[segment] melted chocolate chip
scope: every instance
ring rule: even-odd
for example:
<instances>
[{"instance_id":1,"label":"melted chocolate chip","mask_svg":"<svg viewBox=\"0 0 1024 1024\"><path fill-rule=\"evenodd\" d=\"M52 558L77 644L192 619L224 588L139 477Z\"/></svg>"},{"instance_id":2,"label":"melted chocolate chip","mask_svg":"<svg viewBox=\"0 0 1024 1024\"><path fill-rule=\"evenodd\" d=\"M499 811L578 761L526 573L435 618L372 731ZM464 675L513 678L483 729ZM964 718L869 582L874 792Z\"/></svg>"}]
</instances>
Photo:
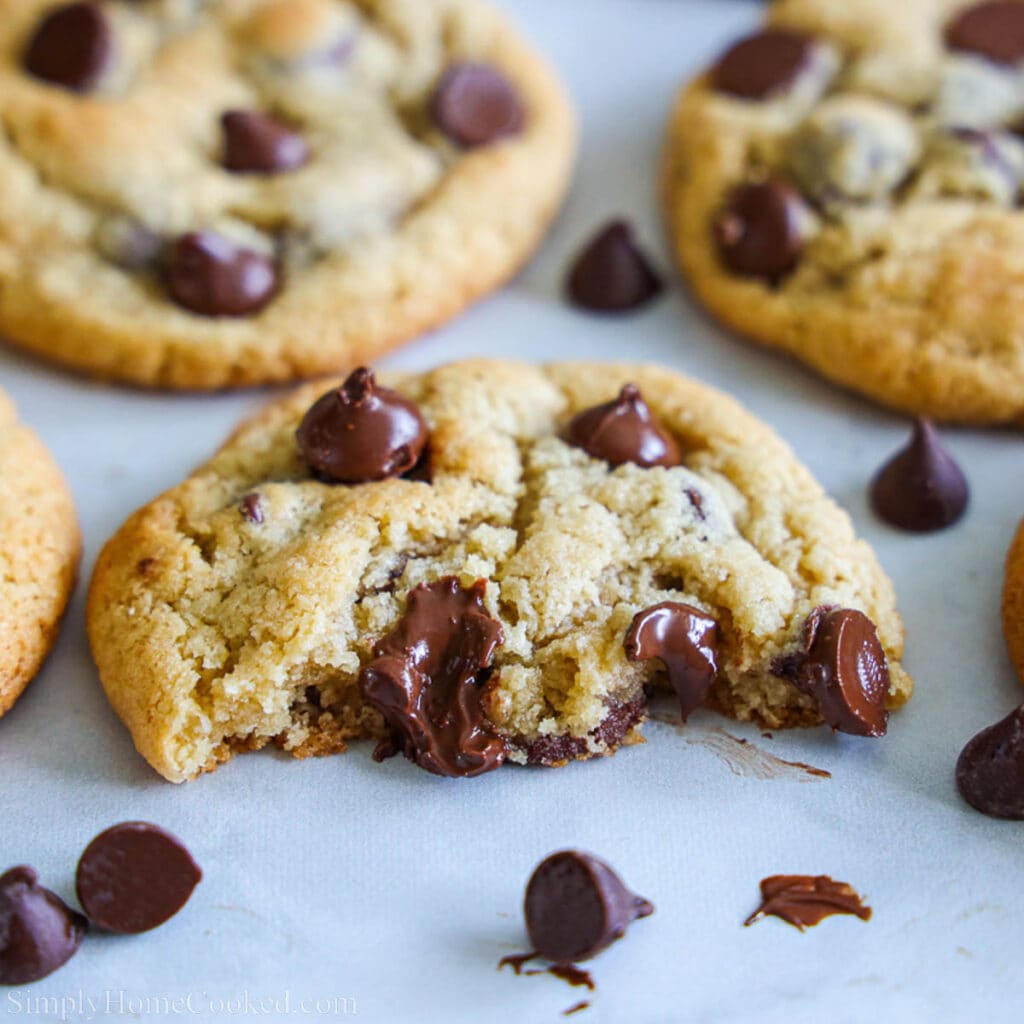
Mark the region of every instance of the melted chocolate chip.
<instances>
[{"instance_id":1,"label":"melted chocolate chip","mask_svg":"<svg viewBox=\"0 0 1024 1024\"><path fill-rule=\"evenodd\" d=\"M879 737L886 733L888 715L885 705L890 683L887 660L873 623L859 610L820 607L808 619L805 629L804 650L779 661L773 668L776 673L791 680L801 691L813 697L824 720L835 730L855 735Z\"/></svg>"},{"instance_id":2,"label":"melted chocolate chip","mask_svg":"<svg viewBox=\"0 0 1024 1024\"><path fill-rule=\"evenodd\" d=\"M92 2L78 2L64 5L51 10L39 23L28 44L24 59L24 66L29 73L38 78L73 91L87 92L98 83L109 63L113 50L112 34L106 15L99 4Z\"/></svg>"},{"instance_id":3,"label":"melted chocolate chip","mask_svg":"<svg viewBox=\"0 0 1024 1024\"><path fill-rule=\"evenodd\" d=\"M945 38L948 47L953 50L976 54L999 64L1014 64L1024 59L1024 6L1017 0L989 0L961 11L946 27Z\"/></svg>"},{"instance_id":4,"label":"melted chocolate chip","mask_svg":"<svg viewBox=\"0 0 1024 1024\"><path fill-rule=\"evenodd\" d=\"M647 709L647 698L642 695L630 701L614 704L608 708L605 717L600 724L585 737L568 735L542 736L518 745L524 750L528 764L548 767L562 764L585 755L591 751L590 738L602 747L612 749L617 747L633 727L643 719Z\"/></svg>"},{"instance_id":5,"label":"melted chocolate chip","mask_svg":"<svg viewBox=\"0 0 1024 1024\"><path fill-rule=\"evenodd\" d=\"M743 923L748 926L768 915L775 916L801 930L816 925L829 916L841 914L854 915L866 921L871 918L871 909L864 905L858 893L846 883L838 882L827 876L801 876L779 875L766 878L760 883L763 904Z\"/></svg>"},{"instance_id":6,"label":"melted chocolate chip","mask_svg":"<svg viewBox=\"0 0 1024 1024\"><path fill-rule=\"evenodd\" d=\"M692 711L703 705L717 673L718 638L716 621L692 606L670 601L647 608L635 616L625 638L624 645L628 660L636 662L657 659L665 665L671 683L679 696L682 719L686 720Z\"/></svg>"},{"instance_id":7,"label":"melted chocolate chip","mask_svg":"<svg viewBox=\"0 0 1024 1024\"><path fill-rule=\"evenodd\" d=\"M615 221L600 230L584 247L571 268L567 283L567 291L572 302L581 308L599 312L619 312L631 310L643 305L661 292L662 282L636 243L631 225L624 221Z\"/></svg>"},{"instance_id":8,"label":"melted chocolate chip","mask_svg":"<svg viewBox=\"0 0 1024 1024\"><path fill-rule=\"evenodd\" d=\"M810 63L814 44L811 37L791 30L772 28L741 40L724 53L711 71L711 80L714 88L720 92L748 100L762 100L767 99L789 88Z\"/></svg>"},{"instance_id":9,"label":"melted chocolate chip","mask_svg":"<svg viewBox=\"0 0 1024 1024\"><path fill-rule=\"evenodd\" d=\"M676 441L658 425L635 384L627 384L621 390L617 399L585 410L574 417L563 432L563 439L572 446L580 448L593 457L605 460L613 467L629 462L645 468L657 466L672 467L680 464L681 456Z\"/></svg>"},{"instance_id":10,"label":"melted chocolate chip","mask_svg":"<svg viewBox=\"0 0 1024 1024\"><path fill-rule=\"evenodd\" d=\"M488 680L496 651L505 642L502 625L488 614L482 602L487 582L480 580L467 590L452 576L433 583L420 585L409 593L405 613L392 632L374 646L374 658L360 673L360 688L365 699L383 715L392 730L392 739L380 745L374 757L380 760L400 751L424 769L445 777L474 777L499 767L506 756L506 745L487 720L483 702L483 684Z\"/></svg>"},{"instance_id":11,"label":"melted chocolate chip","mask_svg":"<svg viewBox=\"0 0 1024 1024\"><path fill-rule=\"evenodd\" d=\"M224 137L224 165L229 171L240 173L273 174L297 169L308 162L309 150L303 137L286 124L270 115L257 111L234 110L223 113L221 121Z\"/></svg>"},{"instance_id":12,"label":"melted chocolate chip","mask_svg":"<svg viewBox=\"0 0 1024 1024\"><path fill-rule=\"evenodd\" d=\"M623 936L631 922L654 913L653 904L631 892L609 866L594 856L574 850L566 850L551 855L538 865L528 883L524 903L524 912L530 941L536 953L558 964L567 964L589 959Z\"/></svg>"},{"instance_id":13,"label":"melted chocolate chip","mask_svg":"<svg viewBox=\"0 0 1024 1024\"><path fill-rule=\"evenodd\" d=\"M126 822L109 828L93 839L79 859L76 877L76 892L83 909L93 922L108 931L134 935L160 926L181 910L202 878L202 872L180 840L156 825L144 822Z\"/></svg>"},{"instance_id":14,"label":"melted chocolate chip","mask_svg":"<svg viewBox=\"0 0 1024 1024\"><path fill-rule=\"evenodd\" d=\"M340 387L323 395L306 413L297 431L297 443L306 462L321 478L331 482L354 484L381 480L407 473L417 466L429 438L428 428L416 405L393 390L377 386L373 373L364 367L352 373Z\"/></svg>"},{"instance_id":15,"label":"melted chocolate chip","mask_svg":"<svg viewBox=\"0 0 1024 1024\"><path fill-rule=\"evenodd\" d=\"M178 239L171 248L165 272L166 285L173 299L181 306L197 314L213 317L234 317L254 314L267 305L279 289L279 274L273 260L259 253L241 247L220 235L206 231L186 234Z\"/></svg>"},{"instance_id":16,"label":"melted chocolate chip","mask_svg":"<svg viewBox=\"0 0 1024 1024\"><path fill-rule=\"evenodd\" d=\"M17 866L0 875L0 985L24 985L42 979L63 965L76 953L88 927L86 919L66 906L54 893L39 885L35 870L27 866Z\"/></svg>"},{"instance_id":17,"label":"melted chocolate chip","mask_svg":"<svg viewBox=\"0 0 1024 1024\"><path fill-rule=\"evenodd\" d=\"M881 468L871 487L872 504L879 517L891 524L908 531L927 532L940 530L958 521L965 512L969 498L969 486L963 472L942 444L934 427L929 421L919 418L915 423L910 443Z\"/></svg>"},{"instance_id":18,"label":"melted chocolate chip","mask_svg":"<svg viewBox=\"0 0 1024 1024\"><path fill-rule=\"evenodd\" d=\"M1005 819L1024 820L1024 705L996 724L985 729L972 738L960 754L956 767L956 782L962 797L975 809L988 816Z\"/></svg>"},{"instance_id":19,"label":"melted chocolate chip","mask_svg":"<svg viewBox=\"0 0 1024 1024\"><path fill-rule=\"evenodd\" d=\"M721 258L727 267L736 274L776 281L793 270L803 254L805 239L802 227L806 206L800 194L788 184L777 179L761 183L741 185L732 192L714 224L714 234Z\"/></svg>"},{"instance_id":20,"label":"melted chocolate chip","mask_svg":"<svg viewBox=\"0 0 1024 1024\"><path fill-rule=\"evenodd\" d=\"M513 85L500 73L489 65L468 62L452 65L441 76L431 101L431 109L434 120L443 133L456 144L468 148L487 144L519 133L523 128L525 117L521 100Z\"/></svg>"},{"instance_id":21,"label":"melted chocolate chip","mask_svg":"<svg viewBox=\"0 0 1024 1024\"><path fill-rule=\"evenodd\" d=\"M249 522L255 525L261 525L264 521L264 513L262 499L258 493L251 493L241 498L240 507L243 517Z\"/></svg>"}]
</instances>

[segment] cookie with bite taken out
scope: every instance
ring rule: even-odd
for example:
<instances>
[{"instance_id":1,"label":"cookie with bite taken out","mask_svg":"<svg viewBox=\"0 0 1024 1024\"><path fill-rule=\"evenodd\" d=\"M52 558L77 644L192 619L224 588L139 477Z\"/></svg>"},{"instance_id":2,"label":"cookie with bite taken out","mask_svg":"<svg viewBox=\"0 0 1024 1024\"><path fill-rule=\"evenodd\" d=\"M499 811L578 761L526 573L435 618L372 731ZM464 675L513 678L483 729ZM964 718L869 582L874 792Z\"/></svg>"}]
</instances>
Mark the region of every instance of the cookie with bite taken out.
<instances>
[{"instance_id":1,"label":"cookie with bite taken out","mask_svg":"<svg viewBox=\"0 0 1024 1024\"><path fill-rule=\"evenodd\" d=\"M354 738L374 737L378 759L400 753L438 776L478 776L503 764L552 765L607 754L638 739L651 690L675 691L684 717L703 707L774 728L822 724L859 736L883 735L889 710L908 700L913 684L900 664L904 637L890 582L842 512L773 432L722 393L660 367L582 363L541 367L477 359L418 374L353 373L346 378L304 386L243 425L204 467L132 516L100 554L88 599L88 632L104 688L143 756L170 781L188 780L241 752L274 743L298 756L339 752Z\"/></svg>"}]
</instances>

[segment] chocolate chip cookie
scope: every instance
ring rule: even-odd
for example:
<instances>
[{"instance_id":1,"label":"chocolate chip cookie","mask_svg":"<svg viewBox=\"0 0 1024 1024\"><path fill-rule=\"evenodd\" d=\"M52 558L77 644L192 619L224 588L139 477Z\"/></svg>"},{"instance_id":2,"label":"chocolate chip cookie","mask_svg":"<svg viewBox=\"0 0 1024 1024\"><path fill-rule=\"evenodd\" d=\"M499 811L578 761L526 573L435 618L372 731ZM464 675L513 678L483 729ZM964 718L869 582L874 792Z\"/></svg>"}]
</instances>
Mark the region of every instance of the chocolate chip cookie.
<instances>
[{"instance_id":1,"label":"chocolate chip cookie","mask_svg":"<svg viewBox=\"0 0 1024 1024\"><path fill-rule=\"evenodd\" d=\"M1004 632L1014 666L1024 681L1024 523L1022 523L1012 543L1007 557L1002 604L1002 613Z\"/></svg>"},{"instance_id":2,"label":"chocolate chip cookie","mask_svg":"<svg viewBox=\"0 0 1024 1024\"><path fill-rule=\"evenodd\" d=\"M681 94L671 118L663 174L664 202L680 265L694 293L719 320L753 340L791 353L833 381L899 410L947 421L1024 425L1024 214L1020 211L1024 158L1024 5L1014 0L974 3L957 0L779 0L767 10L768 26L734 45Z\"/></svg>"},{"instance_id":3,"label":"chocolate chip cookie","mask_svg":"<svg viewBox=\"0 0 1024 1024\"><path fill-rule=\"evenodd\" d=\"M83 0L0 0L0 332L17 345L90 374L146 386L209 389L293 379L350 367L441 323L510 276L534 248L564 194L574 146L574 124L566 98L549 68L484 0Z\"/></svg>"},{"instance_id":4,"label":"chocolate chip cookie","mask_svg":"<svg viewBox=\"0 0 1024 1024\"><path fill-rule=\"evenodd\" d=\"M889 709L908 700L913 685L900 664L904 634L889 581L849 521L773 432L721 393L662 368L584 363L545 367L481 360L449 365L421 375L375 375L362 369L335 383L306 385L243 425L205 467L130 517L99 557L88 601L88 632L104 687L144 757L170 781L189 779L237 753L273 742L298 756L342 751L351 738L375 737L377 759L400 753L436 775L473 777L506 763L552 765L608 753L638 738L650 689L675 691L683 717L705 707L774 728L824 723L857 736L881 736Z\"/></svg>"},{"instance_id":5,"label":"chocolate chip cookie","mask_svg":"<svg viewBox=\"0 0 1024 1024\"><path fill-rule=\"evenodd\" d=\"M12 402L0 391L0 717L8 711L38 671L56 639L60 621L73 589L81 548L81 541L73 499L62 475L36 434L18 421Z\"/></svg>"}]
</instances>

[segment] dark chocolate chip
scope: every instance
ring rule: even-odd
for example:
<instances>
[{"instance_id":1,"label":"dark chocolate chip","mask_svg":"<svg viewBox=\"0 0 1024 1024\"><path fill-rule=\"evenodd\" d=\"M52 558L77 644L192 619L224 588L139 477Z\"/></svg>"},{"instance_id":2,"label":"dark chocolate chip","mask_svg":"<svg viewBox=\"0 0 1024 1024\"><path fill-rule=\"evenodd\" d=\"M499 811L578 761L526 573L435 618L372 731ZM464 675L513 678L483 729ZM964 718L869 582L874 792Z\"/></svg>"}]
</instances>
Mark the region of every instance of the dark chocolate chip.
<instances>
[{"instance_id":1,"label":"dark chocolate chip","mask_svg":"<svg viewBox=\"0 0 1024 1024\"><path fill-rule=\"evenodd\" d=\"M391 633L374 646L374 658L361 670L360 685L364 698L383 715L392 730L392 738L380 745L374 756L379 760L400 751L424 769L442 776L473 777L497 768L506 756L506 743L492 728L484 709L484 685L490 674L496 651L504 641L503 626L484 609L485 580L464 589L454 576L419 586L409 593L406 611Z\"/></svg>"},{"instance_id":2,"label":"dark chocolate chip","mask_svg":"<svg viewBox=\"0 0 1024 1024\"><path fill-rule=\"evenodd\" d=\"M527 929L531 943L537 954L557 963L571 963L589 959L623 936L631 922L654 913L653 904L631 892L609 866L594 856L574 850L566 850L551 855L538 865L527 885L524 908Z\"/></svg>"},{"instance_id":3,"label":"dark chocolate chip","mask_svg":"<svg viewBox=\"0 0 1024 1024\"><path fill-rule=\"evenodd\" d=\"M821 607L808 618L803 651L792 657L781 673L792 680L798 689L814 698L823 719L835 730L855 735L879 737L886 733L888 714L884 706L891 683L886 656L871 620L859 610Z\"/></svg>"},{"instance_id":4,"label":"dark chocolate chip","mask_svg":"<svg viewBox=\"0 0 1024 1024\"><path fill-rule=\"evenodd\" d=\"M1014 64L1024 59L1024 6L1017 0L989 0L964 9L948 23L945 32L945 39L948 47L953 50L976 54L999 64Z\"/></svg>"},{"instance_id":5,"label":"dark chocolate chip","mask_svg":"<svg viewBox=\"0 0 1024 1024\"><path fill-rule=\"evenodd\" d=\"M453 65L444 72L438 83L431 102L432 115L437 125L446 136L458 145L468 148L487 144L502 138L518 134L522 130L525 120L522 102L513 85L499 72L490 65L466 62Z\"/></svg>"},{"instance_id":6,"label":"dark chocolate chip","mask_svg":"<svg viewBox=\"0 0 1024 1024\"><path fill-rule=\"evenodd\" d=\"M393 390L377 386L373 373L364 367L352 373L340 387L321 396L306 413L297 431L297 442L305 461L321 478L331 482L354 484L381 480L407 473L416 467L429 439L429 431L416 405Z\"/></svg>"},{"instance_id":7,"label":"dark chocolate chip","mask_svg":"<svg viewBox=\"0 0 1024 1024\"><path fill-rule=\"evenodd\" d=\"M685 604L668 601L645 609L635 616L625 638L624 645L627 658L632 662L659 659L665 666L671 683L678 694L683 722L696 709L704 704L709 690L717 675L718 638L716 621L697 609Z\"/></svg>"},{"instance_id":8,"label":"dark chocolate chip","mask_svg":"<svg viewBox=\"0 0 1024 1024\"><path fill-rule=\"evenodd\" d=\"M787 29L771 28L739 41L724 53L712 70L711 80L715 90L740 98L750 100L765 100L789 88L810 63L815 42L807 35Z\"/></svg>"},{"instance_id":9,"label":"dark chocolate chip","mask_svg":"<svg viewBox=\"0 0 1024 1024\"><path fill-rule=\"evenodd\" d=\"M635 242L631 225L624 221L615 221L601 229L587 244L578 256L571 269L567 283L567 291L572 302L581 308L601 312L618 312L631 310L643 305L661 292L663 283Z\"/></svg>"},{"instance_id":10,"label":"dark chocolate chip","mask_svg":"<svg viewBox=\"0 0 1024 1024\"><path fill-rule=\"evenodd\" d=\"M526 753L527 764L549 767L562 764L589 754L592 749L590 740L594 740L601 748L615 749L634 726L643 719L647 708L647 697L642 694L633 700L610 705L602 722L586 736L575 736L567 734L543 736L515 744Z\"/></svg>"},{"instance_id":11,"label":"dark chocolate chip","mask_svg":"<svg viewBox=\"0 0 1024 1024\"><path fill-rule=\"evenodd\" d=\"M224 138L224 165L228 170L238 173L273 174L297 169L308 162L309 150L303 137L289 126L271 115L258 111L232 110L223 114L221 120Z\"/></svg>"},{"instance_id":12,"label":"dark chocolate chip","mask_svg":"<svg viewBox=\"0 0 1024 1024\"><path fill-rule=\"evenodd\" d=\"M180 840L160 827L146 822L126 822L109 828L93 839L79 859L76 878L76 890L79 901L92 922L108 931L134 935L160 926L181 910L202 878L202 872Z\"/></svg>"},{"instance_id":13,"label":"dark chocolate chip","mask_svg":"<svg viewBox=\"0 0 1024 1024\"><path fill-rule=\"evenodd\" d=\"M98 83L109 63L113 50L112 32L105 13L97 2L78 2L64 5L51 10L39 23L28 44L24 59L25 68L31 75L48 82L74 91L87 92Z\"/></svg>"},{"instance_id":14,"label":"dark chocolate chip","mask_svg":"<svg viewBox=\"0 0 1024 1024\"><path fill-rule=\"evenodd\" d=\"M249 522L255 525L261 525L264 521L264 514L262 498L258 493L251 493L246 495L241 499L240 506L243 517Z\"/></svg>"},{"instance_id":15,"label":"dark chocolate chip","mask_svg":"<svg viewBox=\"0 0 1024 1024\"><path fill-rule=\"evenodd\" d=\"M893 525L908 531L921 532L937 531L952 525L963 516L969 501L969 486L963 472L942 444L934 427L929 421L919 418L915 423L909 444L884 465L874 479L871 489L872 505L880 518Z\"/></svg>"},{"instance_id":16,"label":"dark chocolate chip","mask_svg":"<svg viewBox=\"0 0 1024 1024\"><path fill-rule=\"evenodd\" d=\"M1024 705L1001 721L983 730L970 740L961 753L956 766L956 782L961 795L973 807L982 813L995 818L1024 820Z\"/></svg>"},{"instance_id":17,"label":"dark chocolate chip","mask_svg":"<svg viewBox=\"0 0 1024 1024\"><path fill-rule=\"evenodd\" d=\"M181 306L200 315L214 317L234 317L254 314L267 305L279 289L279 273L273 260L257 252L243 248L215 233L204 231L187 234L179 238L172 247L165 270L166 285L173 299Z\"/></svg>"},{"instance_id":18,"label":"dark chocolate chip","mask_svg":"<svg viewBox=\"0 0 1024 1024\"><path fill-rule=\"evenodd\" d=\"M570 421L562 435L566 442L613 466L630 463L646 468L657 466L672 467L681 464L681 455L675 440L659 426L636 385L628 384L621 389L619 398L580 412Z\"/></svg>"},{"instance_id":19,"label":"dark chocolate chip","mask_svg":"<svg viewBox=\"0 0 1024 1024\"><path fill-rule=\"evenodd\" d=\"M871 918L871 909L865 905L857 892L847 883L835 881L828 876L802 876L778 875L764 878L760 884L762 904L744 923L748 926L768 915L775 916L801 930L818 924L828 916L840 914L853 915L866 921Z\"/></svg>"},{"instance_id":20,"label":"dark chocolate chip","mask_svg":"<svg viewBox=\"0 0 1024 1024\"><path fill-rule=\"evenodd\" d=\"M76 953L88 927L84 917L69 908L54 893L39 885L36 871L29 866L17 866L0 875L0 985L24 985L42 979L63 965Z\"/></svg>"},{"instance_id":21,"label":"dark chocolate chip","mask_svg":"<svg viewBox=\"0 0 1024 1024\"><path fill-rule=\"evenodd\" d=\"M765 278L772 282L782 278L796 267L803 253L805 242L803 223L807 207L800 194L786 182L770 180L762 183L741 185L731 193L713 225L715 238L721 258L729 269L739 275Z\"/></svg>"}]
</instances>

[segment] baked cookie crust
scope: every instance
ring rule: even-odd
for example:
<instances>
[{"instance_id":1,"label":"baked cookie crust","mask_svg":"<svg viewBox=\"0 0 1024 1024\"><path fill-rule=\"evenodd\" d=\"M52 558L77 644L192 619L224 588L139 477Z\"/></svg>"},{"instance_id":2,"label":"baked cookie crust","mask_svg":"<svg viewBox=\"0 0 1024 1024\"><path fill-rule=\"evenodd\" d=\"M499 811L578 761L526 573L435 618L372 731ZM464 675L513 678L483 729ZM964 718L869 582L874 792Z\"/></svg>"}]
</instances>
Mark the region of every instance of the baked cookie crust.
<instances>
[{"instance_id":1,"label":"baked cookie crust","mask_svg":"<svg viewBox=\"0 0 1024 1024\"><path fill-rule=\"evenodd\" d=\"M81 540L72 496L61 473L36 434L19 422L12 402L0 391L0 716L7 712L37 673L56 640L59 624L73 590L81 549Z\"/></svg>"},{"instance_id":2,"label":"baked cookie crust","mask_svg":"<svg viewBox=\"0 0 1024 1024\"><path fill-rule=\"evenodd\" d=\"M104 378L157 388L216 389L309 377L363 362L445 321L514 274L538 242L566 190L575 144L574 120L567 100L551 69L484 0L218 0L200 5L190 0L99 3L112 52L98 81L82 92L44 81L26 71L26 53L42 18L56 9L53 0L0 0L0 330L12 343L65 366ZM263 308L245 316L208 316L191 312L170 299L165 262L173 241L196 231L211 231L278 267L278 291ZM522 129L488 144L462 147L440 132L430 113L431 97L445 69L464 62L489 65L510 83L522 106ZM235 174L224 167L221 115L232 109L269 111L298 129L310 151L305 164L281 174Z\"/></svg>"},{"instance_id":3,"label":"baked cookie crust","mask_svg":"<svg viewBox=\"0 0 1024 1024\"><path fill-rule=\"evenodd\" d=\"M735 65L717 79L714 68L683 89L671 115L662 170L663 205L678 262L694 294L718 320L747 338L791 354L829 379L897 410L957 423L1024 425L1024 215L1019 208L1023 154L1017 133L1024 110L1021 68L956 48L948 39L953 21L973 4L959 0L780 0L767 10L768 25L811 36L814 50L803 71L762 99L742 98L725 90L738 88ZM730 271L714 236L733 190L744 183L781 179L799 190L807 203L802 253L795 267L773 279Z\"/></svg>"},{"instance_id":4,"label":"baked cookie crust","mask_svg":"<svg viewBox=\"0 0 1024 1024\"><path fill-rule=\"evenodd\" d=\"M824 605L860 609L874 622L889 664L890 707L908 700L913 684L900 665L904 633L890 582L849 521L773 431L718 391L656 366L573 363L541 367L477 359L419 375L387 374L379 382L417 405L430 429L430 480L397 478L352 486L320 482L302 461L294 435L306 411L333 382L307 384L240 427L209 463L131 517L103 549L91 583L87 616L92 650L108 697L150 765L173 782L191 778L242 751L274 742L299 756L341 751L348 739L383 735L383 720L361 697L357 681L378 640L394 631L412 588L453 576L466 588L485 580L484 604L503 629L486 704L491 723L509 741L509 762L550 764L608 753L639 738L646 688L668 685L655 662L628 661L623 643L634 615L662 601L683 602L718 620L719 674L706 703L726 714L776 727L820 724L816 703L775 671L801 643L807 618ZM682 464L672 467L611 466L561 439L565 426L577 413L614 397L627 381L638 386L653 414L682 450Z\"/></svg>"}]
</instances>

